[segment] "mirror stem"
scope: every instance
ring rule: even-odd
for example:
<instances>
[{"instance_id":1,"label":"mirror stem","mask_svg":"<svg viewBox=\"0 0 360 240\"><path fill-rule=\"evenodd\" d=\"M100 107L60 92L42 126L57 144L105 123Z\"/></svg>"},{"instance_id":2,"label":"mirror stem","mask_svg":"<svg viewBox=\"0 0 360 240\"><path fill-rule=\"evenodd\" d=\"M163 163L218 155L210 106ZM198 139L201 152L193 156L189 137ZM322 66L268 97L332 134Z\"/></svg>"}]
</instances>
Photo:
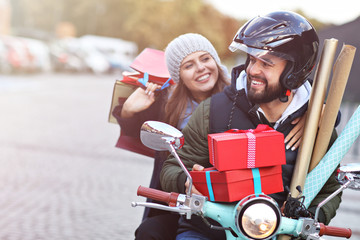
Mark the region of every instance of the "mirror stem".
<instances>
[{"instance_id":1,"label":"mirror stem","mask_svg":"<svg viewBox=\"0 0 360 240\"><path fill-rule=\"evenodd\" d=\"M171 153L176 159L178 163L181 167L182 169L185 173L189 181L189 187L187 193L185 194L189 197L191 196L191 192L193 183L192 178L189 172L183 163L180 159L175 149L171 143L169 143L169 149Z\"/></svg>"},{"instance_id":2,"label":"mirror stem","mask_svg":"<svg viewBox=\"0 0 360 240\"><path fill-rule=\"evenodd\" d=\"M317 221L318 221L318 217L320 208L324 205L339 193L343 191L351 182L351 180L349 180L338 189L329 196L326 199L319 203L319 205L317 206L314 219Z\"/></svg>"}]
</instances>

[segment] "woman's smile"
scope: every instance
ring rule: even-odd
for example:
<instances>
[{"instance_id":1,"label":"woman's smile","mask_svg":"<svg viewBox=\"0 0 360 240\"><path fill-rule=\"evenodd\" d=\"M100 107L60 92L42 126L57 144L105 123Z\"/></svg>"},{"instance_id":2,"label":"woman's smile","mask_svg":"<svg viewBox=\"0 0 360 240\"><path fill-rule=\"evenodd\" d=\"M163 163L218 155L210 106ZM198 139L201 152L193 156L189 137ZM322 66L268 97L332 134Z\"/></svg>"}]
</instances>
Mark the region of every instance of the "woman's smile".
<instances>
[{"instance_id":1,"label":"woman's smile","mask_svg":"<svg viewBox=\"0 0 360 240\"><path fill-rule=\"evenodd\" d=\"M205 82L209 80L210 76L210 74L206 74L202 76L201 76L195 80L198 82Z\"/></svg>"}]
</instances>

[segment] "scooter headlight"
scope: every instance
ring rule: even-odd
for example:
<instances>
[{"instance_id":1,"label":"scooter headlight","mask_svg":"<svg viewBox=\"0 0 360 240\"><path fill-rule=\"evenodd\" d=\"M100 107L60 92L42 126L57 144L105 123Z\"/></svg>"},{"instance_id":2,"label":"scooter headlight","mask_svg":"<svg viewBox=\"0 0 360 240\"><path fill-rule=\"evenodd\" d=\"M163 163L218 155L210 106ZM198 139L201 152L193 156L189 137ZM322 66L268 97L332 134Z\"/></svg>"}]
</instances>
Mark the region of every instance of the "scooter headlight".
<instances>
[{"instance_id":1,"label":"scooter headlight","mask_svg":"<svg viewBox=\"0 0 360 240\"><path fill-rule=\"evenodd\" d=\"M237 226L242 234L249 238L254 239L267 239L272 237L277 231L279 227L280 223L281 216L280 211L275 201L268 196L262 195L257 197L253 195L240 202L240 203L237 209L236 217L237 221Z\"/></svg>"}]
</instances>

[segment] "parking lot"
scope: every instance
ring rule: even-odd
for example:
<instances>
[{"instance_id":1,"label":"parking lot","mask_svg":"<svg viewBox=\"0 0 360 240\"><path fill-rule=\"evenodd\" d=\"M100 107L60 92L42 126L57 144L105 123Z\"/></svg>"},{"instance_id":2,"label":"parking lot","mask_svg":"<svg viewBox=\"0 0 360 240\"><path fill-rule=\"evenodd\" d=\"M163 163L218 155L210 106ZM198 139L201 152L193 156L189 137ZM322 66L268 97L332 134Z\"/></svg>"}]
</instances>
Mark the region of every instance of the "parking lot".
<instances>
[{"instance_id":1,"label":"parking lot","mask_svg":"<svg viewBox=\"0 0 360 240\"><path fill-rule=\"evenodd\" d=\"M140 222L143 208L131 208L131 201L143 201L144 199L136 196L136 190L139 185L148 185L152 167L152 159L128 152L114 147L119 133L119 126L107 122L110 106L113 83L118 76L108 75L96 76L88 74L49 74L0 76L0 160L1 164L0 173L0 239L17 239L21 240L56 239L76 240L87 239L133 239L133 233ZM360 192L346 189L341 207L331 225L352 228L354 233L352 239L360 239L359 217L360 213ZM345 161L360 161L349 156Z\"/></svg>"}]
</instances>

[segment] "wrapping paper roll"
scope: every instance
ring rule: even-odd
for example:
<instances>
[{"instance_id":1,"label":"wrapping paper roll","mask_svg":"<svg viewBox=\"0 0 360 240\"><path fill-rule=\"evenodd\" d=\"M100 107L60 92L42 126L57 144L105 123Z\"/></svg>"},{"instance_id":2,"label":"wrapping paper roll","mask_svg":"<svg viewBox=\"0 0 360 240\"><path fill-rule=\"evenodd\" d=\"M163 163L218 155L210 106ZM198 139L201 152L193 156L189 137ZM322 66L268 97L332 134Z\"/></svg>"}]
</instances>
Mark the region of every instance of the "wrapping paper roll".
<instances>
[{"instance_id":1,"label":"wrapping paper roll","mask_svg":"<svg viewBox=\"0 0 360 240\"><path fill-rule=\"evenodd\" d=\"M309 103L302 141L300 146L290 187L290 190L292 197L296 197L300 194L296 188L298 185L303 189L308 171L319 123L320 116L322 110L326 92L336 51L338 40L333 38L324 40L324 46L316 72L313 86L310 98Z\"/></svg>"},{"instance_id":2,"label":"wrapping paper roll","mask_svg":"<svg viewBox=\"0 0 360 240\"><path fill-rule=\"evenodd\" d=\"M316 140L314 149L309 168L309 172L314 169L321 159L325 154L328 147L337 116L341 103L352 65L356 49L356 48L350 45L343 45L342 49L338 57L334 66L333 75L328 95L324 112L322 118L327 120L321 121L320 126Z\"/></svg>"},{"instance_id":3,"label":"wrapping paper roll","mask_svg":"<svg viewBox=\"0 0 360 240\"><path fill-rule=\"evenodd\" d=\"M314 199L338 165L342 159L351 147L358 137L360 133L360 108L359 106L352 116L339 136L330 149L325 155L317 166L308 175L305 183L303 195L305 196L304 206L308 207L312 201Z\"/></svg>"}]
</instances>

